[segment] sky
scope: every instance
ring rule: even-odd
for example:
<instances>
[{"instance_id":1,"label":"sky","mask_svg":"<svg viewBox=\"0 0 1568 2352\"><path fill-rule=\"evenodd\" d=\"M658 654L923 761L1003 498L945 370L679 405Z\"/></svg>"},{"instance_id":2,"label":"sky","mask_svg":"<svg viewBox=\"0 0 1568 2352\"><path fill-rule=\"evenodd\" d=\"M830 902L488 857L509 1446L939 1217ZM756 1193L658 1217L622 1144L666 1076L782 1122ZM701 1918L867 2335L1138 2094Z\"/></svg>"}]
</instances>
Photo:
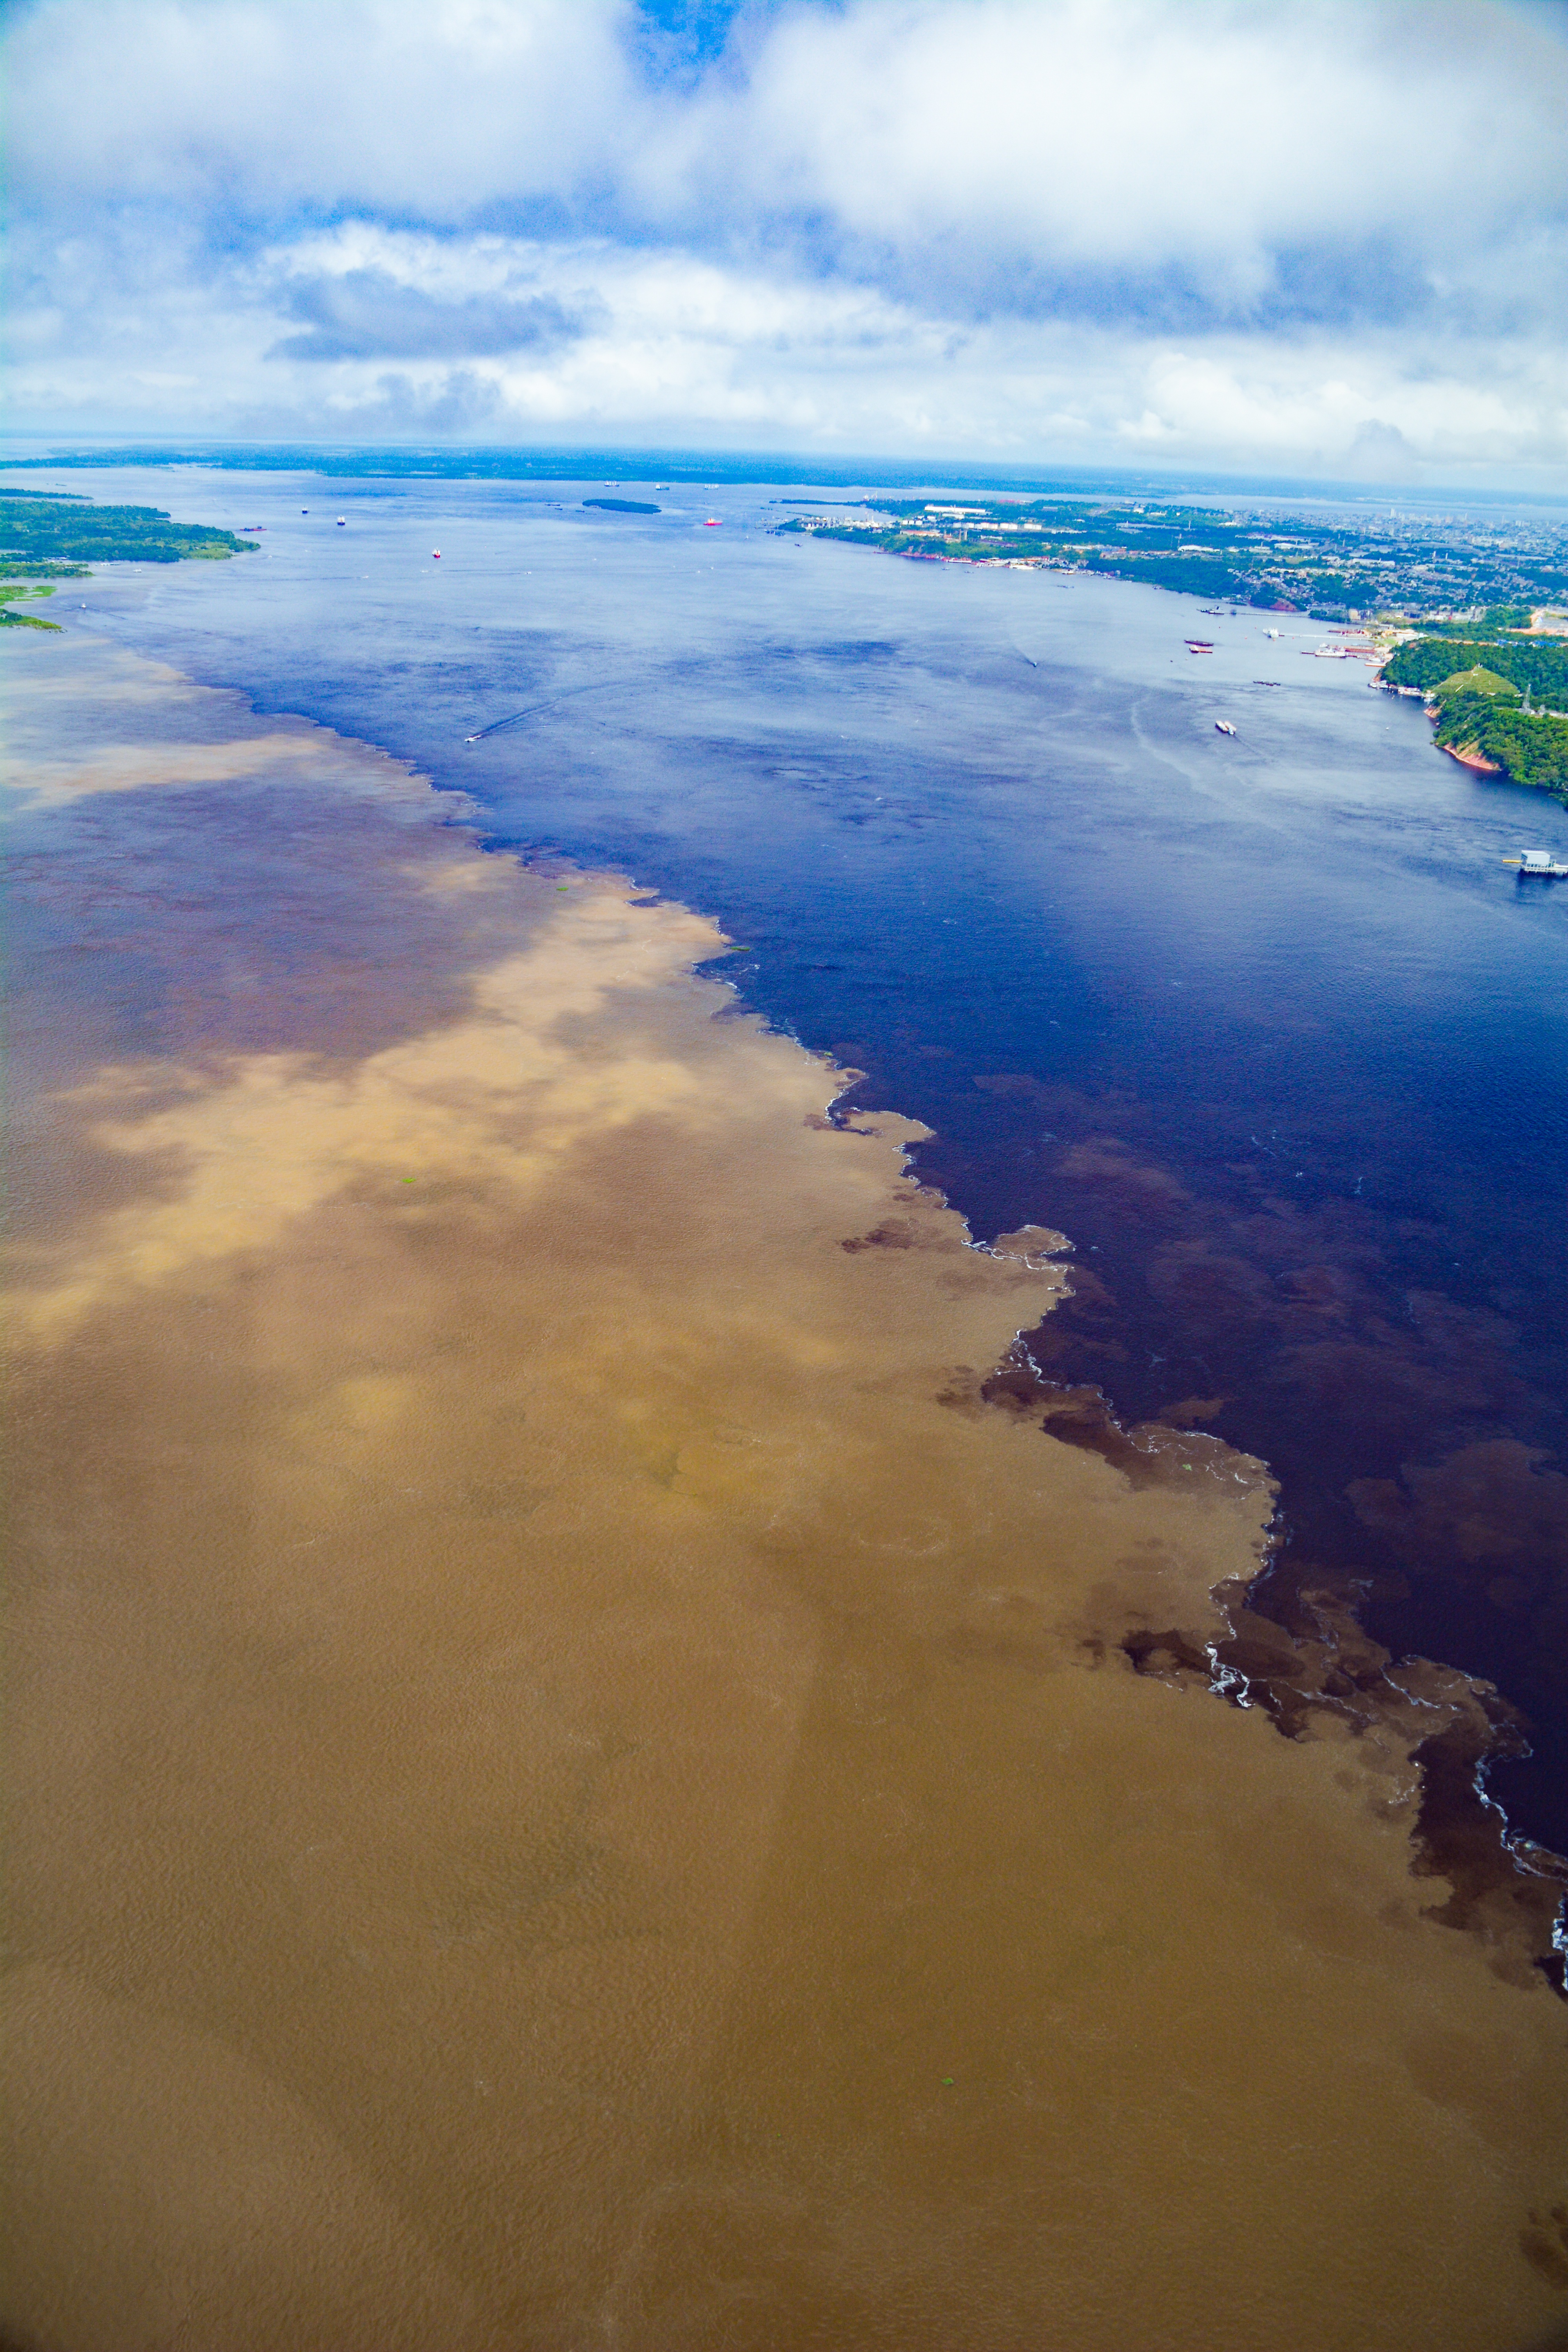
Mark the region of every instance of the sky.
<instances>
[{"instance_id":1,"label":"sky","mask_svg":"<svg viewBox=\"0 0 1568 2352\"><path fill-rule=\"evenodd\" d=\"M56 436L578 444L1178 467L1568 490L1568 0L0 0L9 90L11 248L5 351L12 430Z\"/></svg>"}]
</instances>

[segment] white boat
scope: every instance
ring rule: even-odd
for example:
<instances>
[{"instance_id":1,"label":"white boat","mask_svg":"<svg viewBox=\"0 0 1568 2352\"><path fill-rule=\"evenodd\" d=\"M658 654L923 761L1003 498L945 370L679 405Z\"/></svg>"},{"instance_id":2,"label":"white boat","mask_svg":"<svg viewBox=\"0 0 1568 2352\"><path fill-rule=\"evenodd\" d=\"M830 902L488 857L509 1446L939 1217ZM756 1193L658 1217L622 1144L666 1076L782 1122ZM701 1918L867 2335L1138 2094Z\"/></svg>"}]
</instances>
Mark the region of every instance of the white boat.
<instances>
[{"instance_id":1,"label":"white boat","mask_svg":"<svg viewBox=\"0 0 1568 2352\"><path fill-rule=\"evenodd\" d=\"M1522 876L1559 878L1568 877L1568 865L1554 860L1550 851L1539 849L1529 849L1503 861L1506 865L1516 866Z\"/></svg>"},{"instance_id":2,"label":"white boat","mask_svg":"<svg viewBox=\"0 0 1568 2352\"><path fill-rule=\"evenodd\" d=\"M1237 736L1237 730L1233 723L1225 719L1219 719L1215 722L1215 730L1223 734L1233 738Z\"/></svg>"}]
</instances>

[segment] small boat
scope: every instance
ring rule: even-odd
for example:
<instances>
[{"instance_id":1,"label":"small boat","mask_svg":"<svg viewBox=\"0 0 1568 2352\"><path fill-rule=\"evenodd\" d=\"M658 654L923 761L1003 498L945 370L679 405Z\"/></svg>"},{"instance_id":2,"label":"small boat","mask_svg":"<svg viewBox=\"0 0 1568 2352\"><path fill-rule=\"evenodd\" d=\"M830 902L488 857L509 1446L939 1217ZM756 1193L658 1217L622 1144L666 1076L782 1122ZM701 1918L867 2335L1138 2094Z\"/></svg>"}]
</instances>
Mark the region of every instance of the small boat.
<instances>
[{"instance_id":1,"label":"small boat","mask_svg":"<svg viewBox=\"0 0 1568 2352\"><path fill-rule=\"evenodd\" d=\"M1184 640L1189 652L1194 654L1213 653L1215 648L1211 641L1193 640Z\"/></svg>"},{"instance_id":2,"label":"small boat","mask_svg":"<svg viewBox=\"0 0 1568 2352\"><path fill-rule=\"evenodd\" d=\"M1228 737L1236 738L1237 731L1234 724L1226 719L1221 719L1215 722L1216 730Z\"/></svg>"},{"instance_id":3,"label":"small boat","mask_svg":"<svg viewBox=\"0 0 1568 2352\"><path fill-rule=\"evenodd\" d=\"M1518 867L1521 875L1554 878L1568 878L1568 865L1554 860L1548 850L1523 850L1513 857L1503 859L1503 864Z\"/></svg>"},{"instance_id":4,"label":"small boat","mask_svg":"<svg viewBox=\"0 0 1568 2352\"><path fill-rule=\"evenodd\" d=\"M432 551L432 559L437 561L441 559L441 551L439 549Z\"/></svg>"},{"instance_id":5,"label":"small boat","mask_svg":"<svg viewBox=\"0 0 1568 2352\"><path fill-rule=\"evenodd\" d=\"M346 526L346 518L342 516L339 516L336 520L337 527L342 528Z\"/></svg>"},{"instance_id":6,"label":"small boat","mask_svg":"<svg viewBox=\"0 0 1568 2352\"><path fill-rule=\"evenodd\" d=\"M721 527L721 519L716 518L707 518L704 526L706 528L715 528Z\"/></svg>"}]
</instances>

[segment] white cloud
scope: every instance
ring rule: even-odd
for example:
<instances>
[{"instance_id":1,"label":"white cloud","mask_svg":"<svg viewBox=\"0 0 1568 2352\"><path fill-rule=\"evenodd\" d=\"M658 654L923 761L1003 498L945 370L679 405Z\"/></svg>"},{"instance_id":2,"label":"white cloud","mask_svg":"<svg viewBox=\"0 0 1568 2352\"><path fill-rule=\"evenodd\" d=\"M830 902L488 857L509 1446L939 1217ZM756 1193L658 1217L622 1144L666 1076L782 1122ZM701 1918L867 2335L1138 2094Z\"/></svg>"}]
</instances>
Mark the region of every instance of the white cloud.
<instances>
[{"instance_id":1,"label":"white cloud","mask_svg":"<svg viewBox=\"0 0 1568 2352\"><path fill-rule=\"evenodd\" d=\"M20 14L12 43L12 168L18 184L57 203L156 198L255 222L297 208L382 207L431 220L449 220L499 197L548 197L614 172L627 131L636 131L643 102L621 35L630 10L618 0L43 0Z\"/></svg>"},{"instance_id":2,"label":"white cloud","mask_svg":"<svg viewBox=\"0 0 1568 2352\"><path fill-rule=\"evenodd\" d=\"M825 219L833 239L978 271L988 297L1007 308L1004 275L1176 268L1220 303L1247 305L1282 291L1280 263L1325 244L1343 255L1392 240L1417 255L1434 243L1450 268L1568 199L1568 53L1546 32L1495 5L1452 9L1322 0L1298 8L1203 0L864 0L855 7L790 14L760 47L744 89L710 91L651 152L643 176L657 197L700 190L714 205L741 198L762 217ZM1499 170L1498 131L1506 125L1508 168Z\"/></svg>"},{"instance_id":3,"label":"white cloud","mask_svg":"<svg viewBox=\"0 0 1568 2352\"><path fill-rule=\"evenodd\" d=\"M1542 479L1567 464L1568 57L1554 12L1489 0L821 0L750 17L733 51L702 79L650 80L629 0L35 0L12 37L18 260L12 310L15 416L42 430L718 439L762 446L1316 467L1529 468Z\"/></svg>"}]
</instances>

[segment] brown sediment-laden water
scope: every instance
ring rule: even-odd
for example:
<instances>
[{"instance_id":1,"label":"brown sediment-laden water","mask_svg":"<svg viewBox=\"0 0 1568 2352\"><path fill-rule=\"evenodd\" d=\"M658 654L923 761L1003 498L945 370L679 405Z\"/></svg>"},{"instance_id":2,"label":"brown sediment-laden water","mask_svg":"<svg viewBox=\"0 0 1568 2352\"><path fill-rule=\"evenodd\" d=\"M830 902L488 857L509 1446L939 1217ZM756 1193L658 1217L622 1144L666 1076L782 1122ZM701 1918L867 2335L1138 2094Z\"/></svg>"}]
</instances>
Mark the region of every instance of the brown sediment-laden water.
<instances>
[{"instance_id":1,"label":"brown sediment-laden water","mask_svg":"<svg viewBox=\"0 0 1568 2352\"><path fill-rule=\"evenodd\" d=\"M709 922L604 874L521 866L477 848L462 803L380 752L77 634L5 647L17 835L11 1363L5 2335L40 2352L612 2347L629 2352L963 2346L967 2352L1543 2352L1568 2325L1568 2016L1532 1963L1540 1921L1444 1924L1444 1885L1415 1871L1415 1746L1477 1704L1460 1676L1410 1667L1405 1716L1297 1681L1289 1731L1211 1695L1213 1645L1287 1641L1244 1608L1274 1503L1263 1465L1171 1425L1088 1446L1010 1349L1073 1276L1061 1237L1031 1228L983 1253L902 1160L919 1129L889 1113L826 1117L846 1079L690 970L723 944Z\"/></svg>"}]
</instances>

